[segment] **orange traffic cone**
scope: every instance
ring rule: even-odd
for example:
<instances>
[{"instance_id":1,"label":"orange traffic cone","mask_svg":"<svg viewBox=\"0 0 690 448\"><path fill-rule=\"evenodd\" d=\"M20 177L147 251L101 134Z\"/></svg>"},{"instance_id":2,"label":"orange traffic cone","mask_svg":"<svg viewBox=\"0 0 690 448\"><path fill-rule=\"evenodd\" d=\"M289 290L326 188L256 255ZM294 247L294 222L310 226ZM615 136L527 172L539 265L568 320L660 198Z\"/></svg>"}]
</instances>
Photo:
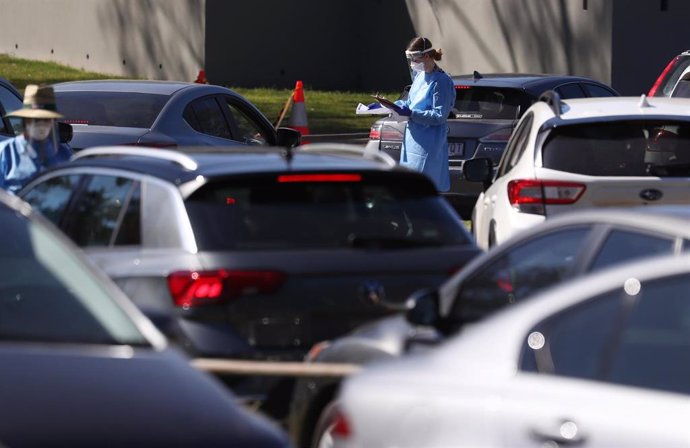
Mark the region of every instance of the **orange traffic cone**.
<instances>
[{"instance_id":1,"label":"orange traffic cone","mask_svg":"<svg viewBox=\"0 0 690 448\"><path fill-rule=\"evenodd\" d=\"M300 131L303 137L309 134L309 130L307 121L307 117L303 87L302 81L297 81L295 89L293 93L293 104L290 118L289 127ZM307 143L303 138L302 143Z\"/></svg>"},{"instance_id":2,"label":"orange traffic cone","mask_svg":"<svg viewBox=\"0 0 690 448\"><path fill-rule=\"evenodd\" d=\"M200 69L198 73L198 75L194 82L194 83L207 84L208 84L208 81L206 77L205 71L204 69Z\"/></svg>"}]
</instances>

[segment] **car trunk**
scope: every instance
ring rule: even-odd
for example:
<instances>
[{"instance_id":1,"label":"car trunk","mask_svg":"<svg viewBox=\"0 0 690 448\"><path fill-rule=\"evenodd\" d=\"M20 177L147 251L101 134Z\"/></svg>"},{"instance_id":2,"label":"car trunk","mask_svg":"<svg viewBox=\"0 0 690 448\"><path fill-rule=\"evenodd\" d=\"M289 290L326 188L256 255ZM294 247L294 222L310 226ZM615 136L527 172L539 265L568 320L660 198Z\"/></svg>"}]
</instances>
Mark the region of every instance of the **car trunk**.
<instances>
[{"instance_id":1,"label":"car trunk","mask_svg":"<svg viewBox=\"0 0 690 448\"><path fill-rule=\"evenodd\" d=\"M97 126L73 124L73 136L69 144L76 151L86 148L95 146L126 145L133 145L137 143L142 136L149 132L149 129L143 128L118 127L108 126Z\"/></svg>"}]
</instances>

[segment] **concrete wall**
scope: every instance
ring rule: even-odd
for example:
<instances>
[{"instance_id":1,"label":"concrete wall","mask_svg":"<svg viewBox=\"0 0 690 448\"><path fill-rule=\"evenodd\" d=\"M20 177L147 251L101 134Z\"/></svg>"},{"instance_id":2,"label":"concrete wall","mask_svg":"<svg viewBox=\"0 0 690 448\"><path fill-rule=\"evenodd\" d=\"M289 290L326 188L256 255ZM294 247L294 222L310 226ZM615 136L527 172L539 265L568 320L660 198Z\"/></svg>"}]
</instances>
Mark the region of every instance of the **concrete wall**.
<instances>
[{"instance_id":1,"label":"concrete wall","mask_svg":"<svg viewBox=\"0 0 690 448\"><path fill-rule=\"evenodd\" d=\"M690 15L690 2L677 0L341 0L253 0L249 2L215 0L0 0L0 52L27 58L58 61L78 68L121 75L161 79L192 80L203 66L211 83L248 87L260 86L292 88L296 80L302 80L308 88L368 91L396 90L410 81L403 51L410 38L423 34L444 51L443 67L452 74L479 72L535 72L586 75L610 84L626 95L646 91L671 57L690 46L690 28L684 25Z\"/></svg>"},{"instance_id":2,"label":"concrete wall","mask_svg":"<svg viewBox=\"0 0 690 448\"><path fill-rule=\"evenodd\" d=\"M57 61L75 67L87 70L125 76L136 76L154 79L171 79L194 80L199 68L204 66L205 0L0 0L0 52L30 59Z\"/></svg>"}]
</instances>

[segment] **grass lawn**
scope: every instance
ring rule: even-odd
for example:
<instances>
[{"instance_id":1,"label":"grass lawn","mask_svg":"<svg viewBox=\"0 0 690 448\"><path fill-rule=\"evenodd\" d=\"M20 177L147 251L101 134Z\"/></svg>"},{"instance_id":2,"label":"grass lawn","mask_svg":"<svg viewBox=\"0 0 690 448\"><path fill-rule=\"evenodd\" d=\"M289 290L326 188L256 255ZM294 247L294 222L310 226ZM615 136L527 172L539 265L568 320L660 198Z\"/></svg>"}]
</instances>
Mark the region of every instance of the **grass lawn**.
<instances>
[{"instance_id":1,"label":"grass lawn","mask_svg":"<svg viewBox=\"0 0 690 448\"><path fill-rule=\"evenodd\" d=\"M305 104L310 132L316 134L363 133L368 133L371 124L377 119L373 116L357 116L354 112L359 102L366 104L372 102L368 92L344 92L311 90L305 85ZM47 61L37 61L22 59L0 54L0 75L12 82L22 93L26 84L48 84L65 81L96 79L111 79L119 77L107 74L90 72ZM288 89L258 88L246 88L227 86L251 100L272 122L276 121L282 108L292 91ZM398 92L383 92L388 98L397 98ZM282 123L286 125L289 121L289 112Z\"/></svg>"}]
</instances>

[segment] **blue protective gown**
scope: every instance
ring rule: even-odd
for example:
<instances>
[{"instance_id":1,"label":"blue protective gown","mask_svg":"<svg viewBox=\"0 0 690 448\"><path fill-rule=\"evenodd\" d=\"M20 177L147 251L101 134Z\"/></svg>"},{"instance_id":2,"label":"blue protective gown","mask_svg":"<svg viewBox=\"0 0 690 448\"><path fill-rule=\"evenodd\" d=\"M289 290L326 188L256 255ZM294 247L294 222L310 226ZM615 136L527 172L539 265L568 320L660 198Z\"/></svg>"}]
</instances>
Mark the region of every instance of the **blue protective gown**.
<instances>
[{"instance_id":1,"label":"blue protective gown","mask_svg":"<svg viewBox=\"0 0 690 448\"><path fill-rule=\"evenodd\" d=\"M22 134L13 138L0 142L0 187L15 194L33 176L47 167L69 160L73 153L72 149L67 144L58 144L57 152L50 137L42 142L35 142L31 145Z\"/></svg>"},{"instance_id":2,"label":"blue protective gown","mask_svg":"<svg viewBox=\"0 0 690 448\"><path fill-rule=\"evenodd\" d=\"M447 118L455 101L455 91L452 78L438 67L430 73L418 72L415 76L407 100L395 102L399 105L405 105L411 109L401 153L400 165L422 172L432 179L439 191L448 191L450 187L449 161L447 136L448 132Z\"/></svg>"}]
</instances>

